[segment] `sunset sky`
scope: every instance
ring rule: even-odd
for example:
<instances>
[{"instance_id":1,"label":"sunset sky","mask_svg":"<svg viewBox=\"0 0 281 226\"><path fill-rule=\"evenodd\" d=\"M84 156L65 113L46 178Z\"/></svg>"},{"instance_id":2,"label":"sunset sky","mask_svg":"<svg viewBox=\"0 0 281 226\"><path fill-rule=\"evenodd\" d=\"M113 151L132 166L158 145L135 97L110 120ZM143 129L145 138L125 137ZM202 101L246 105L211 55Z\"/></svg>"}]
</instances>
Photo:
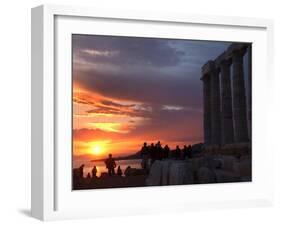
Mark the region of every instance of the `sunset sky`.
<instances>
[{"instance_id":1,"label":"sunset sky","mask_svg":"<svg viewBox=\"0 0 281 226\"><path fill-rule=\"evenodd\" d=\"M160 140L162 144L167 144L173 149L178 145L198 143L203 141L202 83L200 79L201 75L201 66L207 61L216 57L228 47L230 43L220 42L194 41L127 37L84 35L72 35L73 51L73 153L76 158L89 155L92 159L104 157L111 153L116 157L118 156L132 154L140 150L143 142L156 142Z\"/></svg>"}]
</instances>

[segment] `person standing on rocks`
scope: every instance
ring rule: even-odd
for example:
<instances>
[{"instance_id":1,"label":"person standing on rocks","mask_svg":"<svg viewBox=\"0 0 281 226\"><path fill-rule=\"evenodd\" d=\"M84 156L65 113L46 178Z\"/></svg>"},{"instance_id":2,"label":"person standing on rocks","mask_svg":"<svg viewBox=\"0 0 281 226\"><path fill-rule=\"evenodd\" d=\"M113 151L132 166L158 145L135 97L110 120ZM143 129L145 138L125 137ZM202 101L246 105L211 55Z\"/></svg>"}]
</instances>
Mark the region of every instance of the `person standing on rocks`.
<instances>
[{"instance_id":1,"label":"person standing on rocks","mask_svg":"<svg viewBox=\"0 0 281 226\"><path fill-rule=\"evenodd\" d=\"M155 162L156 158L156 152L155 148L156 150L154 143L151 143L150 147L149 148L149 153L151 161L150 165L151 163L151 165Z\"/></svg>"},{"instance_id":2,"label":"person standing on rocks","mask_svg":"<svg viewBox=\"0 0 281 226\"><path fill-rule=\"evenodd\" d=\"M161 160L163 156L163 152L162 147L160 141L158 141L155 148L156 150L156 158L157 160Z\"/></svg>"},{"instance_id":3,"label":"person standing on rocks","mask_svg":"<svg viewBox=\"0 0 281 226\"><path fill-rule=\"evenodd\" d=\"M118 166L117 170L117 174L118 176L122 176L122 174L123 174L120 166Z\"/></svg>"},{"instance_id":4,"label":"person standing on rocks","mask_svg":"<svg viewBox=\"0 0 281 226\"><path fill-rule=\"evenodd\" d=\"M177 145L176 148L175 153L175 157L176 159L180 159L181 153L181 148L180 150L179 145Z\"/></svg>"},{"instance_id":5,"label":"person standing on rocks","mask_svg":"<svg viewBox=\"0 0 281 226\"><path fill-rule=\"evenodd\" d=\"M189 158L188 155L188 151L189 151L187 146L185 145L184 144L183 153L183 158L184 160L188 158Z\"/></svg>"},{"instance_id":6,"label":"person standing on rocks","mask_svg":"<svg viewBox=\"0 0 281 226\"><path fill-rule=\"evenodd\" d=\"M141 165L144 170L148 170L148 166L149 154L149 149L146 142L145 141L141 150L141 154L142 160Z\"/></svg>"},{"instance_id":7,"label":"person standing on rocks","mask_svg":"<svg viewBox=\"0 0 281 226\"><path fill-rule=\"evenodd\" d=\"M164 150L164 158L167 159L169 158L170 153L170 149L168 145L165 145Z\"/></svg>"},{"instance_id":8,"label":"person standing on rocks","mask_svg":"<svg viewBox=\"0 0 281 226\"><path fill-rule=\"evenodd\" d=\"M109 158L105 160L106 167L108 170L108 175L110 176L115 175L115 171L116 165L114 158L112 158L112 154L109 154Z\"/></svg>"},{"instance_id":9,"label":"person standing on rocks","mask_svg":"<svg viewBox=\"0 0 281 226\"><path fill-rule=\"evenodd\" d=\"M96 178L97 176L96 177L97 171L97 169L95 165L92 170L92 178Z\"/></svg>"}]
</instances>

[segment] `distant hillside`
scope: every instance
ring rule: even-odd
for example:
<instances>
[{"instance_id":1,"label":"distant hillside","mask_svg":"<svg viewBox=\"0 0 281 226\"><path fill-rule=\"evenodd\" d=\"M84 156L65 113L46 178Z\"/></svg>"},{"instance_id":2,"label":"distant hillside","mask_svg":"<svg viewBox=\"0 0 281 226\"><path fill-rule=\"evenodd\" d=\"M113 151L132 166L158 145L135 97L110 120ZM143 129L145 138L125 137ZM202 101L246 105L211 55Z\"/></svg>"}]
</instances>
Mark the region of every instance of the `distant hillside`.
<instances>
[{"instance_id":1,"label":"distant hillside","mask_svg":"<svg viewBox=\"0 0 281 226\"><path fill-rule=\"evenodd\" d=\"M128 156L114 157L115 160L122 160L137 159L141 159L141 152L139 151L134 154ZM91 162L105 161L107 159L105 158L101 159L91 160Z\"/></svg>"}]
</instances>

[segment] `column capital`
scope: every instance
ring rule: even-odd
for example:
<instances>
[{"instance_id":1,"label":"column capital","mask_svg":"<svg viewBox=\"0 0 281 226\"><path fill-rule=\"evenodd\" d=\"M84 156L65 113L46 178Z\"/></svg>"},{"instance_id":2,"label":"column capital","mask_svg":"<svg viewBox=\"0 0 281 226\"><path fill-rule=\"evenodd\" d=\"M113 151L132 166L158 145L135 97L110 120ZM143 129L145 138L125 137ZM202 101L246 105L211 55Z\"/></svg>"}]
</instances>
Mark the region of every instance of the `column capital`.
<instances>
[{"instance_id":1,"label":"column capital","mask_svg":"<svg viewBox=\"0 0 281 226\"><path fill-rule=\"evenodd\" d=\"M227 56L227 52L224 51L224 52L217 57L214 62L215 62L217 68L218 66L218 68L224 66L229 66L231 65L231 61Z\"/></svg>"},{"instance_id":2,"label":"column capital","mask_svg":"<svg viewBox=\"0 0 281 226\"><path fill-rule=\"evenodd\" d=\"M215 62L211 60L209 61L202 66L202 75L201 80L203 81L211 76L209 75L216 70Z\"/></svg>"},{"instance_id":3,"label":"column capital","mask_svg":"<svg viewBox=\"0 0 281 226\"><path fill-rule=\"evenodd\" d=\"M247 50L248 46L248 44L236 43L232 44L228 47L228 48L226 52L227 58L234 60L239 59L241 59L243 57Z\"/></svg>"}]
</instances>

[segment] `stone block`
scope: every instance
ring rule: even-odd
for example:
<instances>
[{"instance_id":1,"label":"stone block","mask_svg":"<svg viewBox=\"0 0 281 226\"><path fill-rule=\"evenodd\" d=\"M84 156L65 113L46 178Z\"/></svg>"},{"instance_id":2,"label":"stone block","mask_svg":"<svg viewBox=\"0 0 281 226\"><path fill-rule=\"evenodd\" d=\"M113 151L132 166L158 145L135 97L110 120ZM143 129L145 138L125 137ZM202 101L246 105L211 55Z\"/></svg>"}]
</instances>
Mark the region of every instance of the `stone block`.
<instances>
[{"instance_id":1,"label":"stone block","mask_svg":"<svg viewBox=\"0 0 281 226\"><path fill-rule=\"evenodd\" d=\"M216 181L216 176L213 170L208 169L210 168L204 167L202 167L198 170L197 175L198 181L200 184L211 183L215 183Z\"/></svg>"},{"instance_id":2,"label":"stone block","mask_svg":"<svg viewBox=\"0 0 281 226\"><path fill-rule=\"evenodd\" d=\"M174 160L165 160L161 162L162 166L162 176L161 185L169 185L169 175L170 167L173 161Z\"/></svg>"},{"instance_id":3,"label":"stone block","mask_svg":"<svg viewBox=\"0 0 281 226\"><path fill-rule=\"evenodd\" d=\"M146 180L146 185L150 186L154 186L161 185L162 171L162 166L161 161L155 161L152 165L150 169L150 172L147 179Z\"/></svg>"},{"instance_id":4,"label":"stone block","mask_svg":"<svg viewBox=\"0 0 281 226\"><path fill-rule=\"evenodd\" d=\"M218 169L219 170L214 170L215 175L216 177L216 181L217 183L234 182L240 182L240 178L239 174L236 173L231 171L224 170Z\"/></svg>"},{"instance_id":5,"label":"stone block","mask_svg":"<svg viewBox=\"0 0 281 226\"><path fill-rule=\"evenodd\" d=\"M192 168L192 164L188 162L175 162L170 165L169 178L169 184L172 185L190 184L194 183L193 172Z\"/></svg>"}]
</instances>

